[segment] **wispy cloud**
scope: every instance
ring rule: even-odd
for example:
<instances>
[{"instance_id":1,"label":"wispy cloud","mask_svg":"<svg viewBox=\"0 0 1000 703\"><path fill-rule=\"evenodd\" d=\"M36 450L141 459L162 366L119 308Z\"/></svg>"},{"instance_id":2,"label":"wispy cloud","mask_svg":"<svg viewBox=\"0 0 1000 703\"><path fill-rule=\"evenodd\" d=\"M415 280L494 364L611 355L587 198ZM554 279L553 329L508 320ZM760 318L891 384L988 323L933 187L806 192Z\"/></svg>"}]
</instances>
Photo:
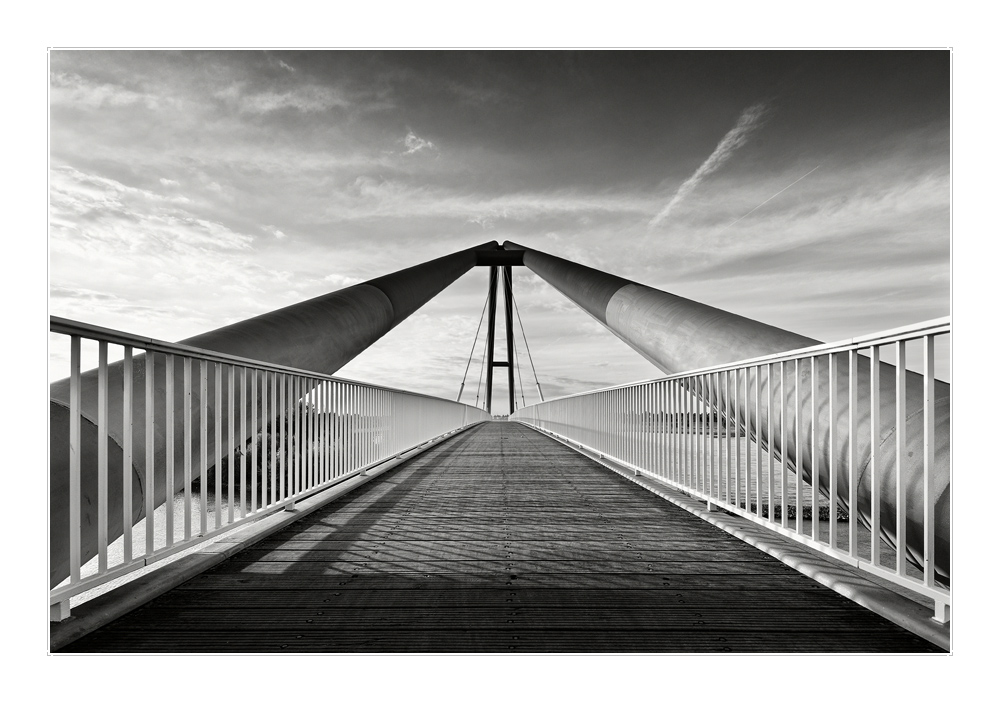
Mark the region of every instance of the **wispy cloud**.
<instances>
[{"instance_id":1,"label":"wispy cloud","mask_svg":"<svg viewBox=\"0 0 1000 703\"><path fill-rule=\"evenodd\" d=\"M261 228L279 240L285 239L287 235L276 227L274 226L268 225Z\"/></svg>"},{"instance_id":2,"label":"wispy cloud","mask_svg":"<svg viewBox=\"0 0 1000 703\"><path fill-rule=\"evenodd\" d=\"M355 285L363 282L363 279L357 277L334 273L324 276L323 280L335 286L339 289Z\"/></svg>"},{"instance_id":3,"label":"wispy cloud","mask_svg":"<svg viewBox=\"0 0 1000 703\"><path fill-rule=\"evenodd\" d=\"M656 226L669 216L672 210L699 185L702 180L722 166L746 141L750 133L761 125L768 111L765 104L761 103L745 109L736 124L723 138L712 153L687 180L683 182L671 200L650 222L650 226Z\"/></svg>"},{"instance_id":4,"label":"wispy cloud","mask_svg":"<svg viewBox=\"0 0 1000 703\"><path fill-rule=\"evenodd\" d=\"M161 102L162 98L134 90L127 87L110 83L101 83L87 79L75 73L53 72L50 78L50 97L52 105L72 105L93 108L110 106L119 107L141 104L148 108L156 108Z\"/></svg>"},{"instance_id":5,"label":"wispy cloud","mask_svg":"<svg viewBox=\"0 0 1000 703\"><path fill-rule=\"evenodd\" d=\"M307 85L283 92L269 91L250 91L241 83L235 83L216 93L216 97L236 107L243 112L255 114L265 114L284 109L296 110L304 113L323 112L333 108L343 108L350 107L352 103L342 92L332 87L315 85Z\"/></svg>"},{"instance_id":6,"label":"wispy cloud","mask_svg":"<svg viewBox=\"0 0 1000 703\"><path fill-rule=\"evenodd\" d=\"M442 217L477 224L487 230L500 221L525 221L557 216L595 216L625 218L642 221L655 209L656 202L648 196L610 191L567 189L518 192L496 195L473 192L455 188L411 185L401 180L360 176L341 193L331 193L317 221L323 223L389 218Z\"/></svg>"},{"instance_id":7,"label":"wispy cloud","mask_svg":"<svg viewBox=\"0 0 1000 703\"><path fill-rule=\"evenodd\" d=\"M430 150L436 149L434 143L428 140L423 139L417 136L410 130L404 139L404 144L408 150L404 154L410 154L418 152L425 149Z\"/></svg>"}]
</instances>

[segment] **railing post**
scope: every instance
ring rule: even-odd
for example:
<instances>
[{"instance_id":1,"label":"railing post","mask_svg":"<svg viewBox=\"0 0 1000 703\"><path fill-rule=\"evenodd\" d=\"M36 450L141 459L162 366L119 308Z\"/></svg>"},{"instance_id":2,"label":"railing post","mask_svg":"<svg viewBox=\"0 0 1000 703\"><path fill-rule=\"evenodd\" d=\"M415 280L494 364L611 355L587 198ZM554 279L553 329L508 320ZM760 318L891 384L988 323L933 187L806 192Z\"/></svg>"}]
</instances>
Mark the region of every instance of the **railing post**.
<instances>
[{"instance_id":1,"label":"railing post","mask_svg":"<svg viewBox=\"0 0 1000 703\"><path fill-rule=\"evenodd\" d=\"M69 618L71 610L70 605L70 601L68 598L50 605L50 622L60 622Z\"/></svg>"},{"instance_id":2,"label":"railing post","mask_svg":"<svg viewBox=\"0 0 1000 703\"><path fill-rule=\"evenodd\" d=\"M951 618L951 608L949 603L940 599L935 599L935 612L933 620L944 624L950 622Z\"/></svg>"}]
</instances>

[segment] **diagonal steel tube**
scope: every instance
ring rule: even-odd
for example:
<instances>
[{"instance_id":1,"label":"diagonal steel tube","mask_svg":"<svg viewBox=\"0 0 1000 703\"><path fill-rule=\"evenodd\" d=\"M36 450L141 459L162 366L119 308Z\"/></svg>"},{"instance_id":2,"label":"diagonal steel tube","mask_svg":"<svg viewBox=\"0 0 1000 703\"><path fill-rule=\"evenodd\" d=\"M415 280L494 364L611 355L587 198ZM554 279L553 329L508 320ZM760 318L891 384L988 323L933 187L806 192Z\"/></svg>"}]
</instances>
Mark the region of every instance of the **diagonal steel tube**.
<instances>
[{"instance_id":1,"label":"diagonal steel tube","mask_svg":"<svg viewBox=\"0 0 1000 703\"><path fill-rule=\"evenodd\" d=\"M830 359L821 356L814 364L788 364L772 384L761 383L756 401L738 392L737 377L727 382L731 406L720 410L744 424L749 437L760 438L774 455L782 457L782 447L790 464L801 468L804 479L829 496L831 469L837 472L836 499L844 508L851 503L850 451L856 452L855 500L862 507L861 517L868 525L873 523L890 544L896 545L896 455L903 456L901 494L907 496L904 527L906 549L912 561L921 565L924 548L922 535L924 490L929 488L933 505L935 570L943 580L948 580L950 555L950 385L940 381L933 382L934 448L925 451L934 461L927 481L923 474L923 375L910 371L900 374L904 406L898 414L895 406L896 366L882 361L876 365L875 379L880 390L878 436L873 451L868 400L872 387L872 366L839 353L834 372L834 397L849 398L852 368L858 393L857 411L852 418L848 402L830 410ZM522 252L524 264L665 373L677 373L819 345L819 341L507 241L505 250ZM755 409L769 400L777 407L787 409L789 417L802 416L801 436L816 437L815 452L809 441L796 441L795 428L773 428L767 419L757 416ZM900 433L906 446L896 451L897 415L906 419ZM875 516L870 506L873 473L877 477L874 491L880 498ZM831 423L835 445L830 447ZM812 412L815 391L816 411Z\"/></svg>"},{"instance_id":2,"label":"diagonal steel tube","mask_svg":"<svg viewBox=\"0 0 1000 703\"><path fill-rule=\"evenodd\" d=\"M477 264L481 253L497 251L498 243L490 242L183 340L183 345L325 374L335 372ZM126 510L122 488L125 460L123 428L125 402L123 397L124 361L107 365L107 439L102 442L98 430L98 371L79 373L80 401L80 504L82 528L80 558L83 564L98 552L97 505L108 511L107 538L111 542L123 533L124 513L131 513L133 525L146 515L146 464L148 443L155 466L165 466L169 456L173 459L172 486L176 491L184 487L183 456L215 456L215 396L201 399L201 387L216 388L216 367L213 363L204 382L193 383L189 399L191 425L185 425L183 393L177 392L168 400L168 365L176 379L183 377L183 359L157 353L153 355L153 435L147 438L145 431L132 433L131 510ZM50 580L53 586L69 575L71 379L66 379L50 384ZM132 426L145 427L146 354L132 356ZM106 456L108 490L105 498L98 502L98 455ZM180 427L199 427L186 448L181 430L168 439L171 422ZM166 501L167 482L152 487L154 508ZM249 411L247 393L236 392L233 404ZM228 398L222 394L221 417L228 417ZM257 433L259 427L247 427L244 439ZM228 438L221 449L223 455L229 451ZM258 407L258 425L266 414ZM264 371L258 373L257 383L264 383ZM199 435L206 436L205 448Z\"/></svg>"}]
</instances>

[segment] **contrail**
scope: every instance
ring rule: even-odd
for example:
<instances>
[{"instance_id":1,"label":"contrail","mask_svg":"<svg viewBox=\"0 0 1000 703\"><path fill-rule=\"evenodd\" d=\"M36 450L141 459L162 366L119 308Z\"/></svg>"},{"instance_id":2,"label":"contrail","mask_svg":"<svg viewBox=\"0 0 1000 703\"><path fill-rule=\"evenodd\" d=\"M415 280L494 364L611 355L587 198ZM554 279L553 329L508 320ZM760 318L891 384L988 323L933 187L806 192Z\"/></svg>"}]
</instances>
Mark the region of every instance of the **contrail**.
<instances>
[{"instance_id":1,"label":"contrail","mask_svg":"<svg viewBox=\"0 0 1000 703\"><path fill-rule=\"evenodd\" d=\"M819 165L807 173L773 195L736 220L731 223L721 230L720 233L731 227L754 212L768 202L793 186L819 168Z\"/></svg>"},{"instance_id":2,"label":"contrail","mask_svg":"<svg viewBox=\"0 0 1000 703\"><path fill-rule=\"evenodd\" d=\"M760 103L744 110L735 126L726 134L706 161L702 163L692 176L685 180L668 204L650 221L649 226L657 225L667 217L675 206L682 200L707 176L716 170L728 160L737 149L745 143L748 136L754 129L760 125L767 111L766 104Z\"/></svg>"}]
</instances>

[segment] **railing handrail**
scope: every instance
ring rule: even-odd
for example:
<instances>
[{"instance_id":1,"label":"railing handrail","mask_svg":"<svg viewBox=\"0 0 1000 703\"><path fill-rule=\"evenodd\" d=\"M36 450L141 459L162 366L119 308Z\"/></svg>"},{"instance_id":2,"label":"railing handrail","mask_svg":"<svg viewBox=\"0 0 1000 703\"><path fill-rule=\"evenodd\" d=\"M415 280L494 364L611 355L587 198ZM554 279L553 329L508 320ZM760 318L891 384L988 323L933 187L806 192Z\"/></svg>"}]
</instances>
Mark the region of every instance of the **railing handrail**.
<instances>
[{"instance_id":1,"label":"railing handrail","mask_svg":"<svg viewBox=\"0 0 1000 703\"><path fill-rule=\"evenodd\" d=\"M263 371L281 372L324 381L332 380L341 383L360 387L371 388L436 400L449 400L441 397L398 388L369 383L253 359L181 344L169 342L65 318L50 315L50 332L69 335L76 335L123 346L139 347L148 352L178 354L196 359L236 365ZM475 408L463 402L458 404Z\"/></svg>"},{"instance_id":2,"label":"railing handrail","mask_svg":"<svg viewBox=\"0 0 1000 703\"><path fill-rule=\"evenodd\" d=\"M872 333L834 342L822 344L700 368L682 372L584 391L544 401L546 403L583 396L600 392L643 386L654 382L676 380L715 372L741 369L745 367L806 358L822 353L846 352L856 348L893 343L898 340L931 335L945 334L951 332L951 316L945 316L876 333ZM529 408L542 403L523 406Z\"/></svg>"}]
</instances>

